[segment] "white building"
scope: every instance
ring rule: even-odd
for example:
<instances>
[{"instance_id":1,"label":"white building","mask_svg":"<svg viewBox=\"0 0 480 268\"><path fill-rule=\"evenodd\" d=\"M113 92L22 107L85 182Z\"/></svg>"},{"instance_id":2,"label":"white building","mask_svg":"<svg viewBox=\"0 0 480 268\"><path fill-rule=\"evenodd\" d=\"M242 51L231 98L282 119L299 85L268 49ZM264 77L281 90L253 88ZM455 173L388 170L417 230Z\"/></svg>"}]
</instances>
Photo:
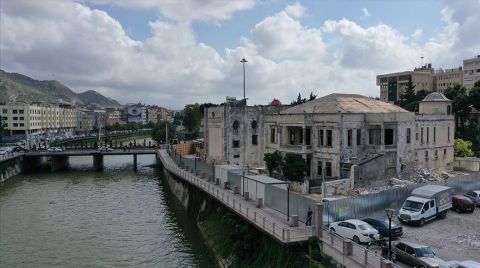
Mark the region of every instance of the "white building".
<instances>
[{"instance_id":1,"label":"white building","mask_svg":"<svg viewBox=\"0 0 480 268\"><path fill-rule=\"evenodd\" d=\"M475 82L480 81L480 55L477 55L477 57L469 59L465 59L463 62L463 84L465 88L469 89L473 88Z\"/></svg>"}]
</instances>

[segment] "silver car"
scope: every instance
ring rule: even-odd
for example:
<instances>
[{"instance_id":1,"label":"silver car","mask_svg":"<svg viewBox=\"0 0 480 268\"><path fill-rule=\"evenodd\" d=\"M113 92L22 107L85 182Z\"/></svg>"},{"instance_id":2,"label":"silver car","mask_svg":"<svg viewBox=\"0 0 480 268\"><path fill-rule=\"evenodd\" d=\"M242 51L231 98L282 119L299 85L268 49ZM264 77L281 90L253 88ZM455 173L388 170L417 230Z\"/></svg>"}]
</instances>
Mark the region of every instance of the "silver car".
<instances>
[{"instance_id":1,"label":"silver car","mask_svg":"<svg viewBox=\"0 0 480 268\"><path fill-rule=\"evenodd\" d=\"M476 206L480 206L480 190L476 190L468 192L465 195L471 199L475 202Z\"/></svg>"},{"instance_id":2,"label":"silver car","mask_svg":"<svg viewBox=\"0 0 480 268\"><path fill-rule=\"evenodd\" d=\"M392 249L392 258L394 261L399 260L408 265L415 267L434 268L438 268L441 263L444 261L437 257L434 251L428 246L418 244L411 242L402 241L395 245Z\"/></svg>"}]
</instances>

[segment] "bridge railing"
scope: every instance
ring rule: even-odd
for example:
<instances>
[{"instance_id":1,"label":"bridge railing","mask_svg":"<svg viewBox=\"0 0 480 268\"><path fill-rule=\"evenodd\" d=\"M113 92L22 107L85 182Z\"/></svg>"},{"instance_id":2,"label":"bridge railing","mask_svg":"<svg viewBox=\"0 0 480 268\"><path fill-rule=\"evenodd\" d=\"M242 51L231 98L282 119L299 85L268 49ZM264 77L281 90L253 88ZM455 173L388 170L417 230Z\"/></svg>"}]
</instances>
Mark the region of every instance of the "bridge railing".
<instances>
[{"instance_id":1,"label":"bridge railing","mask_svg":"<svg viewBox=\"0 0 480 268\"><path fill-rule=\"evenodd\" d=\"M11 159L13 159L24 154L24 152L12 152L14 153L9 153L2 155L0 155L0 161L5 161Z\"/></svg>"},{"instance_id":2,"label":"bridge railing","mask_svg":"<svg viewBox=\"0 0 480 268\"><path fill-rule=\"evenodd\" d=\"M305 241L314 234L314 230L315 226L295 227L291 227L283 220L277 218L267 213L242 197L220 187L214 184L213 182L202 179L188 171L180 168L169 156L168 159L164 159L164 164L168 170L169 170L179 177L184 179L195 185L234 211L254 224L260 229L265 231L284 243L300 241Z\"/></svg>"}]
</instances>

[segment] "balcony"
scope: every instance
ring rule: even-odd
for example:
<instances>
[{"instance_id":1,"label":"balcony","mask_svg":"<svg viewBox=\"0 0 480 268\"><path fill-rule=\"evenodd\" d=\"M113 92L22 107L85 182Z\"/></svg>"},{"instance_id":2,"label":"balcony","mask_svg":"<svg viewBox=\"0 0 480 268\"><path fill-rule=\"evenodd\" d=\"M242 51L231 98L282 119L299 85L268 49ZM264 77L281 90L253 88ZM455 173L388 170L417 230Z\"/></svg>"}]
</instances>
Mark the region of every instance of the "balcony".
<instances>
[{"instance_id":1,"label":"balcony","mask_svg":"<svg viewBox=\"0 0 480 268\"><path fill-rule=\"evenodd\" d=\"M280 148L279 146L280 151L298 153L312 153L312 147L311 145L295 144L280 144Z\"/></svg>"}]
</instances>

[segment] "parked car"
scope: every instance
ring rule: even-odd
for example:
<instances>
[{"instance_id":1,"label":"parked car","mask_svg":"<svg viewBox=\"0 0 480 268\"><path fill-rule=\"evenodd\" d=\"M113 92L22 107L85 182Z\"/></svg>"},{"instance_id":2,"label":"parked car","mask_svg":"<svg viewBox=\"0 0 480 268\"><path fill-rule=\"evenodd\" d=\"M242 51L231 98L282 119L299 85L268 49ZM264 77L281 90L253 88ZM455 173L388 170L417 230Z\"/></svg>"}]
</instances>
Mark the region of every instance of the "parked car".
<instances>
[{"instance_id":1,"label":"parked car","mask_svg":"<svg viewBox=\"0 0 480 268\"><path fill-rule=\"evenodd\" d=\"M480 190L475 190L473 191L467 192L466 195L468 197L473 201L474 201L477 206L480 206Z\"/></svg>"},{"instance_id":2,"label":"parked car","mask_svg":"<svg viewBox=\"0 0 480 268\"><path fill-rule=\"evenodd\" d=\"M50 152L63 152L64 150L62 148L58 147L51 147L47 150Z\"/></svg>"},{"instance_id":3,"label":"parked car","mask_svg":"<svg viewBox=\"0 0 480 268\"><path fill-rule=\"evenodd\" d=\"M428 246L406 241L402 241L395 245L392 249L392 258L394 261L399 260L413 267L437 268L443 261L442 259L438 258L432 248Z\"/></svg>"},{"instance_id":4,"label":"parked car","mask_svg":"<svg viewBox=\"0 0 480 268\"><path fill-rule=\"evenodd\" d=\"M27 149L23 146L15 146L12 150L12 152L26 152L29 150Z\"/></svg>"},{"instance_id":5,"label":"parked car","mask_svg":"<svg viewBox=\"0 0 480 268\"><path fill-rule=\"evenodd\" d=\"M1 151L0 149L0 154L1 156L6 155L9 153L7 151L2 149Z\"/></svg>"},{"instance_id":6,"label":"parked car","mask_svg":"<svg viewBox=\"0 0 480 268\"><path fill-rule=\"evenodd\" d=\"M448 210L452 207L451 197L452 195L453 189L449 187L438 185L427 185L416 188L412 191L411 196L406 199L402 207L399 211L398 218L401 223L415 223L422 227L425 222L438 218L445 218Z\"/></svg>"},{"instance_id":7,"label":"parked car","mask_svg":"<svg viewBox=\"0 0 480 268\"><path fill-rule=\"evenodd\" d=\"M468 212L472 213L473 212L475 208L475 204L470 198L463 195L457 194L452 196L452 209L458 212Z\"/></svg>"},{"instance_id":8,"label":"parked car","mask_svg":"<svg viewBox=\"0 0 480 268\"><path fill-rule=\"evenodd\" d=\"M454 260L450 261L447 261L443 263L441 263L439 267L442 268L480 268L480 263L475 261L467 260L469 261L459 261Z\"/></svg>"},{"instance_id":9,"label":"parked car","mask_svg":"<svg viewBox=\"0 0 480 268\"><path fill-rule=\"evenodd\" d=\"M389 220L381 217L376 217L372 218L367 218L362 220L367 223L377 230L382 237L389 237ZM392 231L391 237L394 238L398 238L402 236L403 236L403 227L400 225L392 221L391 229Z\"/></svg>"},{"instance_id":10,"label":"parked car","mask_svg":"<svg viewBox=\"0 0 480 268\"><path fill-rule=\"evenodd\" d=\"M330 224L330 230L346 238L352 239L356 243L362 243L360 242L367 243L373 240L371 236L375 239L379 240L379 235L378 231L367 223L363 221L354 219L349 219L351 220L347 220Z\"/></svg>"},{"instance_id":11,"label":"parked car","mask_svg":"<svg viewBox=\"0 0 480 268\"><path fill-rule=\"evenodd\" d=\"M100 148L99 146L99 151L104 152L109 152L113 151L113 149L107 146L101 146Z\"/></svg>"}]
</instances>

